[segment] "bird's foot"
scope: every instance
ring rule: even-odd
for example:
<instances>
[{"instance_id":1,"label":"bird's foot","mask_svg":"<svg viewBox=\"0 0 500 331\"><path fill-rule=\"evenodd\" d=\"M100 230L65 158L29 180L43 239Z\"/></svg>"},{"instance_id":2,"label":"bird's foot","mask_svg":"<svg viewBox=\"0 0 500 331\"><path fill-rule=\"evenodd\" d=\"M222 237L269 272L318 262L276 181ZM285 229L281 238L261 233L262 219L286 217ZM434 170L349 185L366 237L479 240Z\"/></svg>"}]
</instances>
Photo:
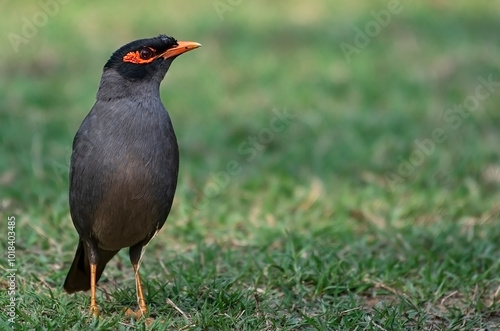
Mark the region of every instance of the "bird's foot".
<instances>
[{"instance_id":1,"label":"bird's foot","mask_svg":"<svg viewBox=\"0 0 500 331\"><path fill-rule=\"evenodd\" d=\"M95 304L91 304L90 309L90 314L91 314L96 318L98 317L99 313L99 309L97 305Z\"/></svg>"},{"instance_id":2,"label":"bird's foot","mask_svg":"<svg viewBox=\"0 0 500 331\"><path fill-rule=\"evenodd\" d=\"M137 320L143 317L146 317L147 315L147 310L145 307L141 307L143 308L140 308L136 311L133 310L129 308L128 307L125 311L125 316L129 318L131 317Z\"/></svg>"},{"instance_id":3,"label":"bird's foot","mask_svg":"<svg viewBox=\"0 0 500 331\"><path fill-rule=\"evenodd\" d=\"M147 308L146 305L140 305L138 310L138 314L140 311L141 315L142 316L147 316L148 314Z\"/></svg>"}]
</instances>

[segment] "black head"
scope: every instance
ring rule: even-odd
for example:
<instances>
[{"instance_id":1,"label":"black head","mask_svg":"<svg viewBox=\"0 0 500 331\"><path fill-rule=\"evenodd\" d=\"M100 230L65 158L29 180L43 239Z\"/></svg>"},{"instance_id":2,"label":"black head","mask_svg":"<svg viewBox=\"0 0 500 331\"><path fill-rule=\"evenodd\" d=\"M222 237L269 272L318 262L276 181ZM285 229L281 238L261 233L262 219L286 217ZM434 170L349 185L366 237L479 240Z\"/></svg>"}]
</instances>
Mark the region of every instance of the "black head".
<instances>
[{"instance_id":1,"label":"black head","mask_svg":"<svg viewBox=\"0 0 500 331\"><path fill-rule=\"evenodd\" d=\"M156 76L162 79L171 63L177 56L190 50L200 47L200 44L193 42L178 42L175 38L164 35L160 35L157 37L137 40L129 43L123 46L114 52L104 67L104 71L112 68L128 81L149 80Z\"/></svg>"}]
</instances>

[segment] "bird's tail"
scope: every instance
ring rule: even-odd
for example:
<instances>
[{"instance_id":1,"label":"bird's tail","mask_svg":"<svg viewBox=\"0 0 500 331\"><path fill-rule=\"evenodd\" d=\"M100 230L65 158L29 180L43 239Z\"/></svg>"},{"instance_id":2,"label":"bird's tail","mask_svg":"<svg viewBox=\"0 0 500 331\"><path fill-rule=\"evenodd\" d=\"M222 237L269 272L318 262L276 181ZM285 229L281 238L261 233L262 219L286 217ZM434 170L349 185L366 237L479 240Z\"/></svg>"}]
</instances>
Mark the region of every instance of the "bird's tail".
<instances>
[{"instance_id":1,"label":"bird's tail","mask_svg":"<svg viewBox=\"0 0 500 331\"><path fill-rule=\"evenodd\" d=\"M86 251L84 248L84 244L82 240L80 240L75 255L74 259L63 286L65 291L70 294L79 291L86 291L90 289L90 266ZM98 281L106 265L118 251L107 251L99 249L98 252L98 259L99 257L96 273L96 282Z\"/></svg>"}]
</instances>

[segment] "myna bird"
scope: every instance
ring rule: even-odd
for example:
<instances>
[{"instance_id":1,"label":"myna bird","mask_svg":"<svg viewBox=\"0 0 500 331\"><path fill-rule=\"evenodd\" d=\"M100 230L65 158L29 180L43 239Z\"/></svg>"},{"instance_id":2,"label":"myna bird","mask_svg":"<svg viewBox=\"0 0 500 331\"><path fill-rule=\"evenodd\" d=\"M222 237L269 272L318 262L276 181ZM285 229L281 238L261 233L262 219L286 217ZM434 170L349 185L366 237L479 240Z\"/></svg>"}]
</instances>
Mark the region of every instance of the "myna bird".
<instances>
[{"instance_id":1,"label":"myna bird","mask_svg":"<svg viewBox=\"0 0 500 331\"><path fill-rule=\"evenodd\" d=\"M202 46L195 42L178 41L165 35L152 38L133 41L114 52L104 67L96 102L75 135L71 160L69 201L72 220L80 238L74 259L64 284L65 291L69 293L91 290L90 311L96 317L99 311L96 302L96 285L106 265L119 250L129 247L129 255L135 274L137 295L139 308L137 317L147 313L139 271L139 265L142 249L163 226L170 211L178 180L179 154L175 133L169 116L160 99L159 87L172 62L177 56Z\"/></svg>"}]
</instances>

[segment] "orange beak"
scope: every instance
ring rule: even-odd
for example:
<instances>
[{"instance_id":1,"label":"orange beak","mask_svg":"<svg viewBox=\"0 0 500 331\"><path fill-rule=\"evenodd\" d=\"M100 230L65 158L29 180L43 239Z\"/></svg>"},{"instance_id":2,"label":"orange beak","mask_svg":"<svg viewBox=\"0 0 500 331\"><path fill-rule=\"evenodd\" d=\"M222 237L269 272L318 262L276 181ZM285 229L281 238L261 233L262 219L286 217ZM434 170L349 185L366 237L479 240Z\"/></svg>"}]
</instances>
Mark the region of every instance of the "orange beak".
<instances>
[{"instance_id":1,"label":"orange beak","mask_svg":"<svg viewBox=\"0 0 500 331\"><path fill-rule=\"evenodd\" d=\"M194 49L201 47L202 45L196 42L186 41L178 41L178 46L169 49L164 53L160 55L165 59L171 58L179 55Z\"/></svg>"}]
</instances>

